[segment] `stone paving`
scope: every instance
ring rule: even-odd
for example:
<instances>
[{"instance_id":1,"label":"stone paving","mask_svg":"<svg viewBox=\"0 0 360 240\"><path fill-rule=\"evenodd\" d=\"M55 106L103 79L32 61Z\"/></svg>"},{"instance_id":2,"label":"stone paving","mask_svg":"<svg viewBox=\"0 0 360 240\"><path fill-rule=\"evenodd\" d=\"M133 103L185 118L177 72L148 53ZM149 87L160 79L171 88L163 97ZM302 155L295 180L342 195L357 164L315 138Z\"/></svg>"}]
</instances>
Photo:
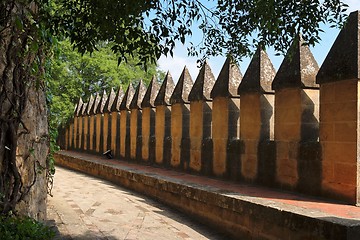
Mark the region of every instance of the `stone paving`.
<instances>
[{"instance_id":1,"label":"stone paving","mask_svg":"<svg viewBox=\"0 0 360 240\"><path fill-rule=\"evenodd\" d=\"M53 196L48 198L48 220L50 224L56 225L58 232L57 239L159 239L229 239L217 232L193 220L181 213L170 209L155 201L141 195L115 185L103 180L99 179L77 172L59 167L57 167L54 181Z\"/></svg>"}]
</instances>

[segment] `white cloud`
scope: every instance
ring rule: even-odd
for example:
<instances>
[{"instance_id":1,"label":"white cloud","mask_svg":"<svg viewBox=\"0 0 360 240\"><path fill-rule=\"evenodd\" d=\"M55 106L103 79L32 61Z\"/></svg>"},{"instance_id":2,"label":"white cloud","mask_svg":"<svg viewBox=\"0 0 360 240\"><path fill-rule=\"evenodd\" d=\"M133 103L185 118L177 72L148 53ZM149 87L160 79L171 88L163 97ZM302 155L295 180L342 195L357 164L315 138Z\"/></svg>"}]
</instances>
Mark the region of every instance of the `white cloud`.
<instances>
[{"instance_id":1,"label":"white cloud","mask_svg":"<svg viewBox=\"0 0 360 240\"><path fill-rule=\"evenodd\" d=\"M196 58L188 57L182 57L178 55L174 55L174 57L168 56L169 57L161 56L161 57L158 61L159 69L160 69L165 72L170 71L171 74L175 83L177 82L185 66L187 67L194 82L196 78L199 71L196 64Z\"/></svg>"}]
</instances>

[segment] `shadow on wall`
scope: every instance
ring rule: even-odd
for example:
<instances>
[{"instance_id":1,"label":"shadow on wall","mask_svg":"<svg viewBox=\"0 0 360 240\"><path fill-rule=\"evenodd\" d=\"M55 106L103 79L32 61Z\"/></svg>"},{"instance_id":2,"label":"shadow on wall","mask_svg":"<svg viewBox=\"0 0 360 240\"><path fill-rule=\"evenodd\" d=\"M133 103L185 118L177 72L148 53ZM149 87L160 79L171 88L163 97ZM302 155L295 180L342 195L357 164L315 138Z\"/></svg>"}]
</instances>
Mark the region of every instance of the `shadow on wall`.
<instances>
[{"instance_id":1,"label":"shadow on wall","mask_svg":"<svg viewBox=\"0 0 360 240\"><path fill-rule=\"evenodd\" d=\"M319 141L319 122L317 116L316 107L312 99L303 91L304 105L305 109L302 113L301 120L301 141L299 145L298 168L299 180L298 187L298 191L313 194L317 194L321 191L322 172L321 155L322 157L321 149L321 145Z\"/></svg>"},{"instance_id":2,"label":"shadow on wall","mask_svg":"<svg viewBox=\"0 0 360 240\"><path fill-rule=\"evenodd\" d=\"M263 184L266 186L274 186L275 182L276 164L276 144L273 140L274 132L274 124L273 120L274 112L272 105L267 98L262 95L260 100L262 105L261 116L261 127L260 131L261 131L260 135L261 137L259 142L257 151L258 159L258 183Z\"/></svg>"}]
</instances>

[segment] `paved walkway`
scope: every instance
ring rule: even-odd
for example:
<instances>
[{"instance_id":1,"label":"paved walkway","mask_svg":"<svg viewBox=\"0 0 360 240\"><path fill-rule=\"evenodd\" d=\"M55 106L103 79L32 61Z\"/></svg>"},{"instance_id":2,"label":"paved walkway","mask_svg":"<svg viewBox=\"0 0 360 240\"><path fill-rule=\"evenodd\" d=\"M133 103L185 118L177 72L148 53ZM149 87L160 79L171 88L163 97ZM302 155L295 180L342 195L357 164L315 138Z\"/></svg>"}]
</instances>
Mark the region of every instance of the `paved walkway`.
<instances>
[{"instance_id":1,"label":"paved walkway","mask_svg":"<svg viewBox=\"0 0 360 240\"><path fill-rule=\"evenodd\" d=\"M57 167L54 181L53 196L48 198L48 218L49 222L56 225L58 229L58 234L57 239L130 239L152 240L155 239L159 240L164 239L227 239L220 234L190 219L189 217L170 209L159 203L150 199L105 181L98 179L76 172L59 167Z\"/></svg>"},{"instance_id":2,"label":"paved walkway","mask_svg":"<svg viewBox=\"0 0 360 240\"><path fill-rule=\"evenodd\" d=\"M249 184L226 181L175 171L132 163L124 161L112 160L107 160L100 156L72 151L61 151L60 154L71 156L75 158L85 160L90 162L102 164L114 168L119 168L128 171L135 172L142 175L151 176L158 178L165 181L175 182L181 184L194 187L212 192L220 193L224 195L254 203L266 206L270 206L287 211L307 216L321 218L336 218L342 221L342 219L352 220L360 222L360 208L352 205L344 204L340 202L305 195L292 192L283 191Z\"/></svg>"}]
</instances>

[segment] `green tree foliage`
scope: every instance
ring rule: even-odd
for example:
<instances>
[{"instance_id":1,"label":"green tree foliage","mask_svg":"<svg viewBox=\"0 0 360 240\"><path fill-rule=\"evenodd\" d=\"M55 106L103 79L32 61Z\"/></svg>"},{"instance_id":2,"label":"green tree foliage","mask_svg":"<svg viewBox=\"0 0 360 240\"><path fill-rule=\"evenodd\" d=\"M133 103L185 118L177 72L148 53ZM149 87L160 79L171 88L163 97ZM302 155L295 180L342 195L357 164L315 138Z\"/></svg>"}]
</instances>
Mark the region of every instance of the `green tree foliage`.
<instances>
[{"instance_id":1,"label":"green tree foliage","mask_svg":"<svg viewBox=\"0 0 360 240\"><path fill-rule=\"evenodd\" d=\"M86 101L91 94L100 93L105 89L108 93L112 87L116 90L121 86L125 90L130 83L134 84L141 79L146 83L150 81L154 74L161 79L164 77L164 73L157 70L155 64L149 64L147 71L144 70L142 66L138 65L139 59L130 57L125 62L118 65L118 57L112 52L110 44L103 43L98 45L98 50L91 54L86 54L82 55L78 52L73 50L73 48L68 40L64 40L59 42L55 47L56 51L56 55L51 61L49 69L47 82L49 99L51 112L51 122L56 126L66 121L73 113L74 107L80 96Z\"/></svg>"},{"instance_id":2,"label":"green tree foliage","mask_svg":"<svg viewBox=\"0 0 360 240\"><path fill-rule=\"evenodd\" d=\"M58 0L58 9L51 17L51 29L56 33L60 32L68 36L80 52L92 52L96 47L98 41L110 41L114 43L112 50L121 55L120 60L126 59L126 55L138 53L142 62L156 61L163 54L172 54L175 44L180 42L185 43L188 36L192 35L192 26L197 25L203 33L203 41L198 45L189 44L189 54L205 58L210 55L229 54L239 58L252 52L259 44L265 47L271 45L280 52L286 51L293 39L301 35L305 42L312 45L319 41L320 25L322 23L341 26L346 18L344 13L347 6L339 0L326 0L322 1L306 0L202 0L140 0L135 3L131 0Z\"/></svg>"}]
</instances>

